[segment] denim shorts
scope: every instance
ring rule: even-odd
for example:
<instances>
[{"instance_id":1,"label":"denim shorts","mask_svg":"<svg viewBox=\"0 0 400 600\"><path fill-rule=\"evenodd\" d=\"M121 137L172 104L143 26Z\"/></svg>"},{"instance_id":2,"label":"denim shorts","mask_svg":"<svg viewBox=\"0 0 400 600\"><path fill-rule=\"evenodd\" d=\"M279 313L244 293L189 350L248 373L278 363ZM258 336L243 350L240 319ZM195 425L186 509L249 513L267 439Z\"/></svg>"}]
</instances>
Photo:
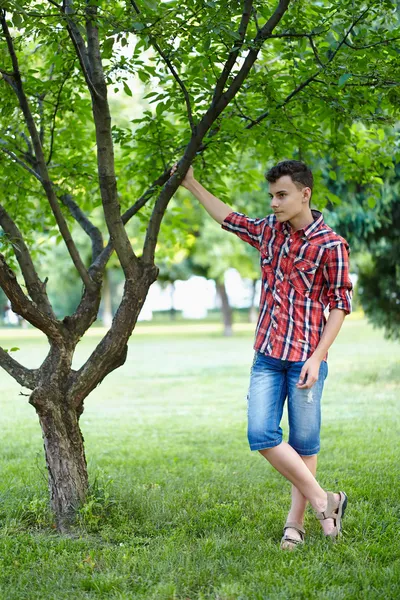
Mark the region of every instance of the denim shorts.
<instances>
[{"instance_id":1,"label":"denim shorts","mask_svg":"<svg viewBox=\"0 0 400 600\"><path fill-rule=\"evenodd\" d=\"M256 351L251 371L250 384L247 401L248 415L248 438L251 450L258 450L270 448L279 445L282 441L282 431L280 424L286 397L288 401L289 443L301 456L310 456L318 453L320 449L320 439L321 411L320 404L324 383L328 373L328 366L326 361L321 361L318 381L309 389L300 389L296 387L304 361L295 362L277 359Z\"/></svg>"}]
</instances>

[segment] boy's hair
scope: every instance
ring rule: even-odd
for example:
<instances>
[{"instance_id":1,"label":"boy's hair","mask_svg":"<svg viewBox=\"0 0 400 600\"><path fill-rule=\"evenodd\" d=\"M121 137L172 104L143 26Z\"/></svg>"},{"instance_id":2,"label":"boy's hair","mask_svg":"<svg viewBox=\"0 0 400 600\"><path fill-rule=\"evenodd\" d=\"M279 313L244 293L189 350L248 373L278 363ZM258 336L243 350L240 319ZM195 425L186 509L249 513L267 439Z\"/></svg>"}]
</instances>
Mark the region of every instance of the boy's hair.
<instances>
[{"instance_id":1,"label":"boy's hair","mask_svg":"<svg viewBox=\"0 0 400 600\"><path fill-rule=\"evenodd\" d=\"M280 162L276 165L266 172L265 176L268 182L274 183L281 177L286 175L290 176L294 184L300 189L304 187L309 187L312 191L314 182L311 170L305 163L295 160L286 160Z\"/></svg>"}]
</instances>

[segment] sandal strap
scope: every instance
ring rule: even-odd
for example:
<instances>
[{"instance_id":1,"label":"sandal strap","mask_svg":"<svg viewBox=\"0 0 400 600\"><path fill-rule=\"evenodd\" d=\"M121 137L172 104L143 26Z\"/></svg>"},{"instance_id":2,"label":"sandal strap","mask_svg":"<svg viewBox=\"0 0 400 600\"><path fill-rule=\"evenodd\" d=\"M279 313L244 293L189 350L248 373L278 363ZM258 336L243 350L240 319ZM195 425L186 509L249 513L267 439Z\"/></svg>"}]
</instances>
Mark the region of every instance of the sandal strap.
<instances>
[{"instance_id":1,"label":"sandal strap","mask_svg":"<svg viewBox=\"0 0 400 600\"><path fill-rule=\"evenodd\" d=\"M304 534L305 536L305 531L301 524L298 523L294 521L288 521L285 523L284 530L283 528L284 533L289 528L295 529L300 535L303 540Z\"/></svg>"},{"instance_id":2,"label":"sandal strap","mask_svg":"<svg viewBox=\"0 0 400 600\"><path fill-rule=\"evenodd\" d=\"M315 511L315 515L318 520L324 520L330 518L337 519L338 515L338 508L340 504L340 499L338 502L335 498L334 493L327 491L327 508L321 512Z\"/></svg>"}]
</instances>

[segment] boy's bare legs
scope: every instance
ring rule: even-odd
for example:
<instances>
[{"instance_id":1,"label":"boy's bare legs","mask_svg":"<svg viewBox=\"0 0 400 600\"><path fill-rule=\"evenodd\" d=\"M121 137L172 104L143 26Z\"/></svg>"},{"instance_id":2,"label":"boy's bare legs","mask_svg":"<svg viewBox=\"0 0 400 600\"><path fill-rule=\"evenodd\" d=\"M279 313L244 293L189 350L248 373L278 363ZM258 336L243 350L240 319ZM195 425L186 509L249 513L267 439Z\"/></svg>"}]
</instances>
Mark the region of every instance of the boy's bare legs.
<instances>
[{"instance_id":1,"label":"boy's bare legs","mask_svg":"<svg viewBox=\"0 0 400 600\"><path fill-rule=\"evenodd\" d=\"M287 521L294 521L303 526L305 512L308 501L306 497L292 484L292 501L290 510L287 517ZM317 455L307 456L300 456L301 458L314 477L315 477L317 469ZM287 531L288 535L293 539L301 540L301 536L297 530L290 528Z\"/></svg>"},{"instance_id":2,"label":"boy's bare legs","mask_svg":"<svg viewBox=\"0 0 400 600\"><path fill-rule=\"evenodd\" d=\"M286 442L283 442L277 446L267 449L263 449L259 451L270 463L276 469L297 488L297 490L305 499L309 501L314 509L319 512L326 510L327 506L327 494L321 487L316 480L311 470L302 457ZM334 530L334 519L326 519L320 522L326 536ZM336 494L336 500L340 499L339 494Z\"/></svg>"}]
</instances>

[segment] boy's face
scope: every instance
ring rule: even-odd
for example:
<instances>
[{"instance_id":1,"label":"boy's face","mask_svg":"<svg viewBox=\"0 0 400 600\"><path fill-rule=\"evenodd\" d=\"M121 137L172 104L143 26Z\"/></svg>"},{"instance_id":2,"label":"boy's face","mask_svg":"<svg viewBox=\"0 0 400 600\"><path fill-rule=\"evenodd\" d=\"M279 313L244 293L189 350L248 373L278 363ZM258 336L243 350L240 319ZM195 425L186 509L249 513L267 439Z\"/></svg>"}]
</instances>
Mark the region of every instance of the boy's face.
<instances>
[{"instance_id":1,"label":"boy's face","mask_svg":"<svg viewBox=\"0 0 400 600\"><path fill-rule=\"evenodd\" d=\"M275 214L279 222L284 222L292 219L301 213L309 207L309 200L311 196L311 189L307 187L300 189L294 183L289 175L281 176L276 182L269 184L269 192L271 208Z\"/></svg>"}]
</instances>

